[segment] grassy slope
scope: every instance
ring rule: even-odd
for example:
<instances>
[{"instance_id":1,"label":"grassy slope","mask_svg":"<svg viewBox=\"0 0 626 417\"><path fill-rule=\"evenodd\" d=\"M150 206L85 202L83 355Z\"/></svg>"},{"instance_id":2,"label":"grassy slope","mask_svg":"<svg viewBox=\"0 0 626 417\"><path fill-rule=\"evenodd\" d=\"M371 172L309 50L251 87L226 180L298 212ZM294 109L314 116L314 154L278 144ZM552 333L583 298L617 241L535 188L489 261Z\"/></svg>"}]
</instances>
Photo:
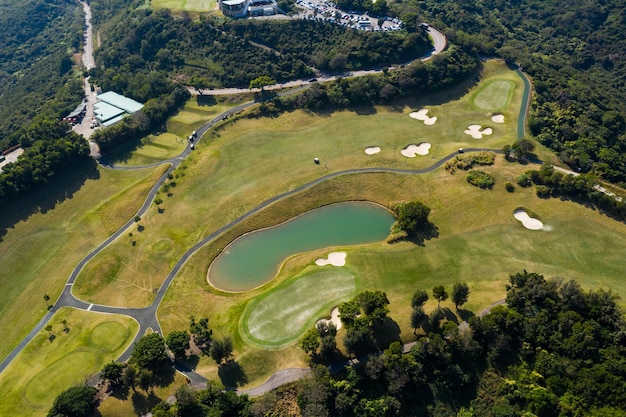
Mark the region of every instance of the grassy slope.
<instances>
[{"instance_id":1,"label":"grassy slope","mask_svg":"<svg viewBox=\"0 0 626 417\"><path fill-rule=\"evenodd\" d=\"M145 196L164 168L131 172L119 172L90 168L92 178L86 180L74 194L60 202L54 203L54 208L40 211L14 223L7 231L0 242L0 288L0 332L3 336L0 345L0 357L4 358L26 333L32 329L45 312L44 294L49 294L52 303L61 292L64 283L78 262L126 221L138 210ZM18 218L28 204L46 204L48 188L20 201L24 206L16 204L8 207L2 216ZM57 183L51 183L49 187L61 186Z\"/></svg>"},{"instance_id":2,"label":"grassy slope","mask_svg":"<svg viewBox=\"0 0 626 417\"><path fill-rule=\"evenodd\" d=\"M150 164L177 156L183 151L186 145L186 138L195 130L214 117L233 107L238 103L229 101L215 102L209 99L196 96L187 102L183 110L168 119L165 131L142 138L141 144L137 147L118 149L117 154L107 157L117 165L136 166Z\"/></svg>"},{"instance_id":3,"label":"grassy slope","mask_svg":"<svg viewBox=\"0 0 626 417\"><path fill-rule=\"evenodd\" d=\"M125 349L132 340L138 329L137 323L132 318L87 312L67 308L59 311L50 322L53 326L54 340L49 341L47 332L42 330L7 369L0 376L0 415L7 416L27 415L32 416L45 416L52 404L55 397L62 391L73 385L81 384L99 370L103 363L116 359ZM62 319L67 320L68 332L63 331Z\"/></svg>"}]
</instances>

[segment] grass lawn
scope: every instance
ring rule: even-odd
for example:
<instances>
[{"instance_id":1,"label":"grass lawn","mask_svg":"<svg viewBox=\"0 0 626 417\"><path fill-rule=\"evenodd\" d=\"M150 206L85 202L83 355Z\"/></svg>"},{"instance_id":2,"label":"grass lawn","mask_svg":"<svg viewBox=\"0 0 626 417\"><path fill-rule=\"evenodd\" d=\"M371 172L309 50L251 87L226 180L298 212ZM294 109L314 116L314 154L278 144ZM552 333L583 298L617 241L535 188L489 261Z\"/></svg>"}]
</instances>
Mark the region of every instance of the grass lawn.
<instances>
[{"instance_id":1,"label":"grass lawn","mask_svg":"<svg viewBox=\"0 0 626 417\"><path fill-rule=\"evenodd\" d=\"M196 96L189 100L181 111L167 120L165 132L158 133L149 135L141 139L141 143L138 147L133 143L126 147L122 146L114 154L107 157L109 161L117 165L128 166L137 166L150 164L178 156L185 148L187 139L192 132L213 118L239 103L224 100L219 102L211 98Z\"/></svg>"},{"instance_id":2,"label":"grass lawn","mask_svg":"<svg viewBox=\"0 0 626 417\"><path fill-rule=\"evenodd\" d=\"M491 112L506 109L510 103L511 97L515 88L515 82L508 79L494 79L479 89L473 97L473 104L477 109Z\"/></svg>"},{"instance_id":3,"label":"grass lawn","mask_svg":"<svg viewBox=\"0 0 626 417\"><path fill-rule=\"evenodd\" d=\"M297 276L286 285L256 299L249 303L240 321L240 329L246 340L263 346L276 347L286 344L292 341L313 325L317 318L326 314L336 305L350 298L356 288L355 277L345 268L338 268L331 266L322 267L313 266Z\"/></svg>"},{"instance_id":4,"label":"grass lawn","mask_svg":"<svg viewBox=\"0 0 626 417\"><path fill-rule=\"evenodd\" d=\"M109 396L99 405L98 410L102 417L119 417L142 416L148 413L154 406L175 393L177 388L186 384L186 378L181 374L177 373L173 383L165 387L156 387L152 390L147 392L138 387L134 392L130 390L123 392L116 392Z\"/></svg>"},{"instance_id":5,"label":"grass lawn","mask_svg":"<svg viewBox=\"0 0 626 417\"><path fill-rule=\"evenodd\" d=\"M151 4L153 8L157 9L162 8L170 9L174 11L204 12L212 11L217 9L217 4L216 0L208 0L210 1L202 0L152 0Z\"/></svg>"},{"instance_id":6,"label":"grass lawn","mask_svg":"<svg viewBox=\"0 0 626 417\"><path fill-rule=\"evenodd\" d=\"M78 262L136 213L148 192L165 168L124 172L100 169L91 165L76 170L73 175L50 182L43 188L3 208L1 224L0 257L0 331L2 338L0 345L0 357L4 358L35 325L46 312L46 304L42 296L49 294L52 303L56 300L71 272Z\"/></svg>"},{"instance_id":7,"label":"grass lawn","mask_svg":"<svg viewBox=\"0 0 626 417\"><path fill-rule=\"evenodd\" d=\"M86 312L67 308L59 311L50 321L53 326L52 333L55 337L51 342L48 333L43 329L0 376L0 415L7 416L27 415L32 416L45 416L52 405L54 398L62 391L74 385L80 384L100 370L102 364L115 359L121 354L132 340L138 330L138 324L129 317ZM62 320L67 320L68 332L64 331Z\"/></svg>"}]
</instances>

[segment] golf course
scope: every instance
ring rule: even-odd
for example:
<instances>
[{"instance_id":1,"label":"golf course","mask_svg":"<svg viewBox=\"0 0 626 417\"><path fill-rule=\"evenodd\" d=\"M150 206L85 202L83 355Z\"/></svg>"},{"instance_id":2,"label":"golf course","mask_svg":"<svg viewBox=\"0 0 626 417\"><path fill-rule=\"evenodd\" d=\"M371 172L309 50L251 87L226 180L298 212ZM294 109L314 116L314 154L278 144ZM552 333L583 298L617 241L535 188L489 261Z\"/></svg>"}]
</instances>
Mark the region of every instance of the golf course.
<instances>
[{"instance_id":1,"label":"golf course","mask_svg":"<svg viewBox=\"0 0 626 417\"><path fill-rule=\"evenodd\" d=\"M84 265L71 288L73 296L89 305L141 309L160 299L156 314L163 334L189 327L189 316L207 317L215 338L232 337L237 370L221 369L205 355L192 365L200 375L240 389L258 385L279 369L308 366L308 357L297 345L299 338L321 318L330 316L331 308L365 290L384 290L391 304L384 339L409 342L415 339L410 323L411 297L415 290L466 282L472 290L463 312L469 317L504 297L509 274L525 270L578 281L584 289L605 287L626 298L623 273L626 268L626 225L572 201L538 198L533 187L506 189L523 172L557 160L553 154L537 144L537 161L526 165L507 161L499 151L520 138L519 119L525 120L524 79L500 61L485 61L478 80L450 90L384 106L323 112L297 110L270 117L248 117L246 112L217 124L196 141L194 149L166 179L146 213L135 216L152 187L185 148L184 139L207 122L249 98L242 97L208 104L194 96L168 123L166 132L143 139L140 147L124 149L106 160L107 164L127 168L85 167L91 176L81 184L74 184L74 195L29 216L18 217L2 230L0 283L7 289L0 296L0 329L4 335L0 353L3 359L47 312L46 294L53 305L76 264L133 217L134 224ZM273 267L274 275L249 289L223 287L211 279L212 264L237 238L262 229L268 230L321 207L346 202L370 202L389 210L397 202L419 200L431 209L429 218L437 232L421 244L409 241L388 244L386 236L357 243L334 243L290 252ZM43 329L0 375L0 414L44 415L57 394L122 355L139 330L134 319L124 316L60 308L50 320L55 337ZM441 161L458 155L461 147L468 156L473 148L496 150L494 165L480 167L495 179L494 188L485 190L468 184L465 171L445 169ZM346 252L345 266L317 265L315 261L337 251ZM521 210L543 225L533 231L513 216ZM166 278L183 257L184 261L171 283ZM435 309L436 300L426 302L425 311ZM165 164L137 169L128 169L160 162ZM66 320L70 330L65 332L60 321ZM157 294L160 289L167 290L161 300ZM43 374L55 374L53 382Z\"/></svg>"}]
</instances>

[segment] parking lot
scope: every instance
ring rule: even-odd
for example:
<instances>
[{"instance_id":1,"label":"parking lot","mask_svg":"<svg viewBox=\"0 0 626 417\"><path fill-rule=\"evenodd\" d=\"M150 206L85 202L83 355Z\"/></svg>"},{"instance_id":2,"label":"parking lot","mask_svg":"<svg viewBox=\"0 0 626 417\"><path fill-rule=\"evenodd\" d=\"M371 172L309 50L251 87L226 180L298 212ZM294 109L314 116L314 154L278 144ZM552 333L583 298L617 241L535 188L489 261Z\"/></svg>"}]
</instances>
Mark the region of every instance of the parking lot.
<instances>
[{"instance_id":1,"label":"parking lot","mask_svg":"<svg viewBox=\"0 0 626 417\"><path fill-rule=\"evenodd\" d=\"M365 12L345 11L339 9L336 4L330 1L312 0L297 0L295 6L303 11L298 15L305 19L320 21L325 21L352 28L351 29L377 32L382 31L395 31L403 28L403 22L399 19L386 16L382 17L371 16Z\"/></svg>"}]
</instances>

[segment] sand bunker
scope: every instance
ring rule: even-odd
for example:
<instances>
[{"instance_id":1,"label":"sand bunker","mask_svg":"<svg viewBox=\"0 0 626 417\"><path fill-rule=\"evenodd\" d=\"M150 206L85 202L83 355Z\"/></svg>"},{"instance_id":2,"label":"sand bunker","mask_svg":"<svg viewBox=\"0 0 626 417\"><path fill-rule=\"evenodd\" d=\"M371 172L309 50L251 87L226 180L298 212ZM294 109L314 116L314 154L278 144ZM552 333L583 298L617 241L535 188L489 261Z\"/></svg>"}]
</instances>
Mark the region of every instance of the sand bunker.
<instances>
[{"instance_id":1,"label":"sand bunker","mask_svg":"<svg viewBox=\"0 0 626 417\"><path fill-rule=\"evenodd\" d=\"M332 252L328 254L327 258L318 258L315 262L316 265L321 266L329 265L338 266L345 266L346 262L347 252Z\"/></svg>"},{"instance_id":2,"label":"sand bunker","mask_svg":"<svg viewBox=\"0 0 626 417\"><path fill-rule=\"evenodd\" d=\"M464 133L469 135L473 137L475 139L480 139L485 135L490 135L493 133L491 128L484 128L483 130L481 125L469 125L467 130L464 131Z\"/></svg>"},{"instance_id":3,"label":"sand bunker","mask_svg":"<svg viewBox=\"0 0 626 417\"><path fill-rule=\"evenodd\" d=\"M504 115L500 114L496 114L491 117L491 120L496 123L504 123Z\"/></svg>"},{"instance_id":4,"label":"sand bunker","mask_svg":"<svg viewBox=\"0 0 626 417\"><path fill-rule=\"evenodd\" d=\"M417 145L413 144L409 145L400 151L402 155L409 158L413 158L417 155L427 155L431 147L430 143L423 142Z\"/></svg>"},{"instance_id":5,"label":"sand bunker","mask_svg":"<svg viewBox=\"0 0 626 417\"><path fill-rule=\"evenodd\" d=\"M425 125L431 125L435 124L437 120L437 116L430 117L426 114L430 111L427 109L422 109L416 112L412 112L408 115L412 118L423 121Z\"/></svg>"},{"instance_id":6,"label":"sand bunker","mask_svg":"<svg viewBox=\"0 0 626 417\"><path fill-rule=\"evenodd\" d=\"M525 211L517 209L513 212L514 218L521 222L524 227L531 230L539 230L543 228L543 223L537 219L530 217Z\"/></svg>"},{"instance_id":7,"label":"sand bunker","mask_svg":"<svg viewBox=\"0 0 626 417\"><path fill-rule=\"evenodd\" d=\"M380 147L376 146L370 146L365 149L365 153L368 155L372 155L380 152Z\"/></svg>"},{"instance_id":8,"label":"sand bunker","mask_svg":"<svg viewBox=\"0 0 626 417\"><path fill-rule=\"evenodd\" d=\"M328 319L320 319L316 324L317 327L317 323L321 323L332 322L335 326L337 330L341 329L342 325L339 315L339 312L337 307L336 307L332 309L331 313L331 317L328 321Z\"/></svg>"}]
</instances>

